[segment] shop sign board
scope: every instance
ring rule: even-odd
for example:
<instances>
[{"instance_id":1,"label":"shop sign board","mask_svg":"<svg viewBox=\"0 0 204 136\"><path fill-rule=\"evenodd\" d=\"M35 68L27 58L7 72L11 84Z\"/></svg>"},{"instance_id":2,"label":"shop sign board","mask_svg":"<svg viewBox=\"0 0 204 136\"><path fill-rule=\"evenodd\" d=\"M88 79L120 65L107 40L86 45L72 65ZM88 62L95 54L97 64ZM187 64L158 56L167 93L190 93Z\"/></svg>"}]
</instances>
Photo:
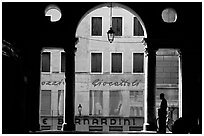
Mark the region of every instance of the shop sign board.
<instances>
[{"instance_id":1,"label":"shop sign board","mask_svg":"<svg viewBox=\"0 0 204 136\"><path fill-rule=\"evenodd\" d=\"M85 116L81 117L77 116L75 118L76 131L135 131L142 130L143 122L144 122L144 118L142 117L95 117Z\"/></svg>"}]
</instances>

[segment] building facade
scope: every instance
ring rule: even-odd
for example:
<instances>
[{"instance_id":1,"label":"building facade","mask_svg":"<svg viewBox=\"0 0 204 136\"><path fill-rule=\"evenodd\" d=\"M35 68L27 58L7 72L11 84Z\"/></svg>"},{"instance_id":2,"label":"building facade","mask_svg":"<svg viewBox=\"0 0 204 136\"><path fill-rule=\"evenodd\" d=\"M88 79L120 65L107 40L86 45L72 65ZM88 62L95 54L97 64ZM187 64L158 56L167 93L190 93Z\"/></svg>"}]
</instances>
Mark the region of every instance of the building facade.
<instances>
[{"instance_id":1,"label":"building facade","mask_svg":"<svg viewBox=\"0 0 204 136\"><path fill-rule=\"evenodd\" d=\"M160 93L164 93L165 95L165 97L168 103L169 111L172 111L172 115L171 116L174 121L181 117L182 102L181 97L182 99L181 88L181 80L180 71L179 71L181 67L180 66L180 55L179 50L175 49L160 49L157 51L156 60L156 108L157 110L160 106L160 103L161 101L159 97ZM157 114L155 115L158 115L158 110L156 112Z\"/></svg>"},{"instance_id":2,"label":"building facade","mask_svg":"<svg viewBox=\"0 0 204 136\"><path fill-rule=\"evenodd\" d=\"M63 49L51 48L47 48L42 50L41 57L41 73L40 94L40 108L39 115L40 129L43 130L60 130L62 129L62 125L64 121L64 106L65 86L66 86L65 81L65 53Z\"/></svg>"},{"instance_id":3,"label":"building facade","mask_svg":"<svg viewBox=\"0 0 204 136\"><path fill-rule=\"evenodd\" d=\"M145 111L145 107L144 103L145 99L145 94L147 82L146 81L147 64L146 45L144 39L147 35L143 22L137 14L130 9L122 5L116 4L114 3L113 5L105 4L94 8L89 11L83 16L78 25L76 32L76 37L80 39L76 45L77 49L75 56L75 119L76 131L129 131L142 130L144 122ZM115 33L115 38L112 44L107 39L107 31L109 30L111 21L113 30Z\"/></svg>"}]
</instances>

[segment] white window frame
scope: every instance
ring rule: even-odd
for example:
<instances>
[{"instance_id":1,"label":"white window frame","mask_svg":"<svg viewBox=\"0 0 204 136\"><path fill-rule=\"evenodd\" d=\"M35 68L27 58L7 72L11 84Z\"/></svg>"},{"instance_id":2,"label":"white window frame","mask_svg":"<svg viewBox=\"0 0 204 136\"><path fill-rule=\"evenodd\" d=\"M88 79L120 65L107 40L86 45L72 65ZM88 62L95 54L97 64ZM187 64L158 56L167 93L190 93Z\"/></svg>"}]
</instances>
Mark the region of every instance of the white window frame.
<instances>
[{"instance_id":1,"label":"white window frame","mask_svg":"<svg viewBox=\"0 0 204 136\"><path fill-rule=\"evenodd\" d=\"M42 51L41 54L41 73L44 74L51 74L52 73L52 69L51 65L52 61L52 52L50 51L44 50L46 51ZM43 72L42 69L42 53L46 53L44 52L49 52L50 54L50 71L48 72Z\"/></svg>"},{"instance_id":2,"label":"white window frame","mask_svg":"<svg viewBox=\"0 0 204 136\"><path fill-rule=\"evenodd\" d=\"M123 74L124 73L123 70L123 61L124 63L123 58L123 52L110 52L110 74ZM122 72L120 73L112 73L112 54L115 53L121 53L122 55Z\"/></svg>"},{"instance_id":3,"label":"white window frame","mask_svg":"<svg viewBox=\"0 0 204 136\"><path fill-rule=\"evenodd\" d=\"M132 68L131 73L134 74L145 74L145 67L144 69L145 65L145 53L143 52L132 52ZM137 72L135 72L137 73L133 72L133 68L134 64L133 66L134 61L133 63L134 59L133 61L134 53L139 54L143 54L143 72L139 72L141 73Z\"/></svg>"},{"instance_id":4,"label":"white window frame","mask_svg":"<svg viewBox=\"0 0 204 136\"><path fill-rule=\"evenodd\" d=\"M90 19L90 36L93 37L97 38L98 37L102 37L103 35L103 24L104 26L103 21L103 17L101 16L91 16ZM98 17L102 18L102 29L101 27L102 31L102 35L98 36L92 35L92 18L95 18L93 17Z\"/></svg>"},{"instance_id":5,"label":"white window frame","mask_svg":"<svg viewBox=\"0 0 204 136\"><path fill-rule=\"evenodd\" d=\"M90 62L89 60L90 64L90 74L103 74L103 52L101 51L91 51L90 54ZM92 53L101 53L102 55L102 61L101 72L100 73L98 72L92 72L91 69L92 68L91 65L91 61L92 57L91 59L92 54L91 56Z\"/></svg>"}]
</instances>

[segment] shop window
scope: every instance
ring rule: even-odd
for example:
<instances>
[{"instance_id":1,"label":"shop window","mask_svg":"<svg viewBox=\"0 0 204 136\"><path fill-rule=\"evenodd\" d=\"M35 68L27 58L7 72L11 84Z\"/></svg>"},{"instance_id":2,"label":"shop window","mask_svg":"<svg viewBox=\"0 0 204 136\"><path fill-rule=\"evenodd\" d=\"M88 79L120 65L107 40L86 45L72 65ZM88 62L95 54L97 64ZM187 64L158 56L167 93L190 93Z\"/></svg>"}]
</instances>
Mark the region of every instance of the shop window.
<instances>
[{"instance_id":1,"label":"shop window","mask_svg":"<svg viewBox=\"0 0 204 136\"><path fill-rule=\"evenodd\" d=\"M90 35L95 36L102 36L102 17L92 17L92 34Z\"/></svg>"},{"instance_id":2,"label":"shop window","mask_svg":"<svg viewBox=\"0 0 204 136\"><path fill-rule=\"evenodd\" d=\"M138 19L136 18L138 17L134 17L134 36L144 36L144 32L142 27Z\"/></svg>"},{"instance_id":3,"label":"shop window","mask_svg":"<svg viewBox=\"0 0 204 136\"><path fill-rule=\"evenodd\" d=\"M41 115L51 115L51 90L42 90L41 93Z\"/></svg>"},{"instance_id":4,"label":"shop window","mask_svg":"<svg viewBox=\"0 0 204 136\"><path fill-rule=\"evenodd\" d=\"M122 36L122 17L113 17L112 20L112 26L114 33L115 31L115 36Z\"/></svg>"},{"instance_id":5,"label":"shop window","mask_svg":"<svg viewBox=\"0 0 204 136\"><path fill-rule=\"evenodd\" d=\"M110 98L109 103L110 101L109 106L109 115L112 116L118 116L122 115L122 108L123 104L122 106L123 103L122 94L121 90L115 90L117 91L113 90L115 91L110 91Z\"/></svg>"},{"instance_id":6,"label":"shop window","mask_svg":"<svg viewBox=\"0 0 204 136\"><path fill-rule=\"evenodd\" d=\"M144 64L144 54L142 53L133 53L133 73L143 73L144 71L144 66L143 68Z\"/></svg>"},{"instance_id":7,"label":"shop window","mask_svg":"<svg viewBox=\"0 0 204 136\"><path fill-rule=\"evenodd\" d=\"M61 52L61 72L65 72L66 60L66 56L65 52Z\"/></svg>"},{"instance_id":8,"label":"shop window","mask_svg":"<svg viewBox=\"0 0 204 136\"><path fill-rule=\"evenodd\" d=\"M64 112L64 90L58 90L58 115L63 116Z\"/></svg>"},{"instance_id":9,"label":"shop window","mask_svg":"<svg viewBox=\"0 0 204 136\"><path fill-rule=\"evenodd\" d=\"M90 90L90 94L89 109L89 114L92 115L103 115L103 91L95 90Z\"/></svg>"},{"instance_id":10,"label":"shop window","mask_svg":"<svg viewBox=\"0 0 204 136\"><path fill-rule=\"evenodd\" d=\"M143 116L143 91L130 91L130 116L135 116L139 117Z\"/></svg>"},{"instance_id":11,"label":"shop window","mask_svg":"<svg viewBox=\"0 0 204 136\"><path fill-rule=\"evenodd\" d=\"M50 52L43 52L42 55L42 72L50 72Z\"/></svg>"},{"instance_id":12,"label":"shop window","mask_svg":"<svg viewBox=\"0 0 204 136\"><path fill-rule=\"evenodd\" d=\"M111 68L111 73L122 73L122 53L112 53Z\"/></svg>"},{"instance_id":13,"label":"shop window","mask_svg":"<svg viewBox=\"0 0 204 136\"><path fill-rule=\"evenodd\" d=\"M91 53L91 73L102 73L102 53Z\"/></svg>"}]
</instances>

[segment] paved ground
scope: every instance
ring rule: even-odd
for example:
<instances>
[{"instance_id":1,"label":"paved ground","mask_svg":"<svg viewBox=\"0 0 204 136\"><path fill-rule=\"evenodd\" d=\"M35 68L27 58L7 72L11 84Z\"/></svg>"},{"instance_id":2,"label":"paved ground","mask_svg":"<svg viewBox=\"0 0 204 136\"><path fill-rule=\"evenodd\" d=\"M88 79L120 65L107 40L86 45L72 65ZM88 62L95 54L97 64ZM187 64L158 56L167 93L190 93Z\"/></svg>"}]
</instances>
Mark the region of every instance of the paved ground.
<instances>
[{"instance_id":1,"label":"paved ground","mask_svg":"<svg viewBox=\"0 0 204 136\"><path fill-rule=\"evenodd\" d=\"M157 134L157 132L155 131L129 131L125 132L127 131L117 132L119 131L113 132L87 132L79 131L81 132L77 131L79 132L75 131L74 132L68 131L54 131L48 130L50 131L42 131L32 132L30 133L41 134ZM168 132L166 133L171 133L169 132Z\"/></svg>"}]
</instances>

